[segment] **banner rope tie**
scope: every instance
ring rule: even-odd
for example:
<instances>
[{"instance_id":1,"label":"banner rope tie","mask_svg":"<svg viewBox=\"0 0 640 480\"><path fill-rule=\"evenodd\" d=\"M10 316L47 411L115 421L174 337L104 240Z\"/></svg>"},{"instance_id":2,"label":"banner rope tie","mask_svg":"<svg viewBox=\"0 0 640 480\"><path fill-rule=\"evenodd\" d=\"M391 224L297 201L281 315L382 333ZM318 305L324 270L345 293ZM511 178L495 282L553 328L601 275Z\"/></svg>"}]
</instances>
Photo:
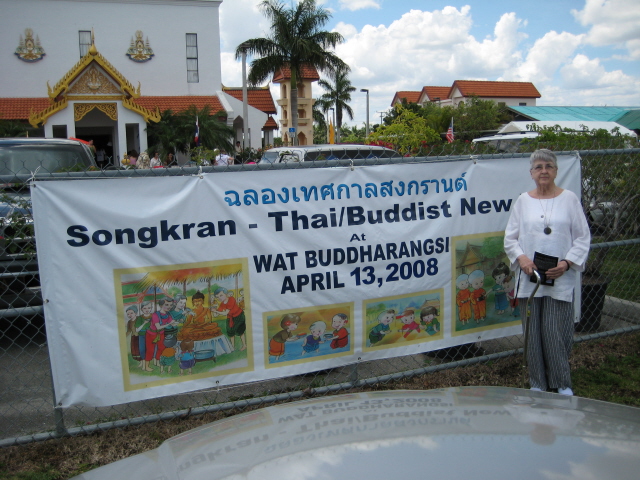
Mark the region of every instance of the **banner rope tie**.
<instances>
[{"instance_id":1,"label":"banner rope tie","mask_svg":"<svg viewBox=\"0 0 640 480\"><path fill-rule=\"evenodd\" d=\"M34 172L31 172L31 176L27 182L28 185L31 186L35 186L35 177L38 172L41 168L41 166L38 166Z\"/></svg>"}]
</instances>

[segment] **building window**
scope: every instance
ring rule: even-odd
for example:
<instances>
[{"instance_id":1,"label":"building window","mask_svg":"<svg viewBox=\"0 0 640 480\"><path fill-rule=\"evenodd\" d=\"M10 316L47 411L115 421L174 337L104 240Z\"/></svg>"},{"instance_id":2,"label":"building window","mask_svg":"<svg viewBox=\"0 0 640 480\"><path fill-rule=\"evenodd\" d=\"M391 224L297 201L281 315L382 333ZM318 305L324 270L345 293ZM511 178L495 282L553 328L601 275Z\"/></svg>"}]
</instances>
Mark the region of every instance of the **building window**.
<instances>
[{"instance_id":1,"label":"building window","mask_svg":"<svg viewBox=\"0 0 640 480\"><path fill-rule=\"evenodd\" d=\"M53 138L68 138L67 131L67 125L53 125L52 128L52 134Z\"/></svg>"},{"instance_id":2,"label":"building window","mask_svg":"<svg viewBox=\"0 0 640 480\"><path fill-rule=\"evenodd\" d=\"M527 106L527 103L525 102L521 102L520 101L519 106Z\"/></svg>"},{"instance_id":3,"label":"building window","mask_svg":"<svg viewBox=\"0 0 640 480\"><path fill-rule=\"evenodd\" d=\"M80 58L84 57L88 52L91 45L91 31L79 31L79 40Z\"/></svg>"},{"instance_id":4,"label":"building window","mask_svg":"<svg viewBox=\"0 0 640 480\"><path fill-rule=\"evenodd\" d=\"M186 49L187 71L187 79L188 83L199 83L198 64L198 57L197 34L192 34L188 33L186 36Z\"/></svg>"}]
</instances>

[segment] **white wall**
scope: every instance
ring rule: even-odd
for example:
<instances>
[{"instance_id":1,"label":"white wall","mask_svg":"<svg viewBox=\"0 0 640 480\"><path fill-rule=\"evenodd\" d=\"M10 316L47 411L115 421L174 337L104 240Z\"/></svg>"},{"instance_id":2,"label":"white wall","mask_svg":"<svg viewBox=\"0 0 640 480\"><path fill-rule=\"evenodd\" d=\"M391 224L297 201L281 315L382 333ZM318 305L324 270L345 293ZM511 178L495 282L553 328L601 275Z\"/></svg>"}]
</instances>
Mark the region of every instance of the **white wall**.
<instances>
[{"instance_id":1,"label":"white wall","mask_svg":"<svg viewBox=\"0 0 640 480\"><path fill-rule=\"evenodd\" d=\"M261 130L268 118L267 114L249 105L248 108L248 113L249 119L248 126L250 133L250 147L257 149L262 147L262 132ZM233 121L238 115L241 116L243 109L243 102L222 91L218 91L217 95L228 115L230 126L233 126Z\"/></svg>"},{"instance_id":2,"label":"white wall","mask_svg":"<svg viewBox=\"0 0 640 480\"><path fill-rule=\"evenodd\" d=\"M78 30L94 30L96 47L105 58L136 87L140 81L142 95L214 95L221 87L219 20L218 8L222 0L0 0L0 44L5 52L0 58L0 97L47 97L46 81L52 86L80 60ZM22 61L13 53L18 46L21 34L24 39L26 28L31 28L39 40L46 54L42 60L30 63ZM198 40L199 83L188 83L186 69L186 33L197 33ZM126 53L137 30L142 30L144 40L148 39L155 55L149 62L139 63L130 60Z\"/></svg>"}]
</instances>

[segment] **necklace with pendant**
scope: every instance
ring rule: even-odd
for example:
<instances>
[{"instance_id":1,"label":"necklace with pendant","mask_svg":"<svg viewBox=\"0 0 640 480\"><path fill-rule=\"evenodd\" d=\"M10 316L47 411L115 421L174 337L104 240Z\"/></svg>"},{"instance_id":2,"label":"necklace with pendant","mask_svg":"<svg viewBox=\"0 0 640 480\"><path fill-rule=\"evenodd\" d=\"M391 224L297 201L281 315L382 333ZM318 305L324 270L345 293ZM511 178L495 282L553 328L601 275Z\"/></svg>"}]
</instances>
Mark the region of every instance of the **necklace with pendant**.
<instances>
[{"instance_id":1,"label":"necklace with pendant","mask_svg":"<svg viewBox=\"0 0 640 480\"><path fill-rule=\"evenodd\" d=\"M540 205L543 212L542 218L543 218L544 227L543 231L546 235L550 235L552 232L552 230L549 225L550 225L550 221L553 209L555 199L555 195L552 199L552 203L551 208L548 214L540 199L539 200Z\"/></svg>"}]
</instances>

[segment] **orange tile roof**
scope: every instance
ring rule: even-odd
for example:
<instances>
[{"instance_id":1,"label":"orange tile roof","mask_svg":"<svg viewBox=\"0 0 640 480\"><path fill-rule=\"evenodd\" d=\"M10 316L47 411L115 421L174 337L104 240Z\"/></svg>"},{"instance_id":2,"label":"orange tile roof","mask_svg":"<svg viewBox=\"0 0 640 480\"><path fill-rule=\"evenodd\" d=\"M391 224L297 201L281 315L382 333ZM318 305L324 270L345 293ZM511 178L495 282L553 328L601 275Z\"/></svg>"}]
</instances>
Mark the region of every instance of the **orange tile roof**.
<instances>
[{"instance_id":1,"label":"orange tile roof","mask_svg":"<svg viewBox=\"0 0 640 480\"><path fill-rule=\"evenodd\" d=\"M51 105L50 99L46 97L36 98L0 98L0 119L9 120L27 120L32 112L40 112Z\"/></svg>"},{"instance_id":2,"label":"orange tile roof","mask_svg":"<svg viewBox=\"0 0 640 480\"><path fill-rule=\"evenodd\" d=\"M273 130L278 129L278 127L277 123L273 118L272 116L269 116L267 120L262 128L263 132L265 130Z\"/></svg>"},{"instance_id":3,"label":"orange tile roof","mask_svg":"<svg viewBox=\"0 0 640 480\"><path fill-rule=\"evenodd\" d=\"M531 82L484 81L455 80L451 88L449 97L456 88L466 97L475 95L482 98L491 97L515 97L538 98L542 96Z\"/></svg>"},{"instance_id":4,"label":"orange tile roof","mask_svg":"<svg viewBox=\"0 0 640 480\"><path fill-rule=\"evenodd\" d=\"M395 103L400 102L404 99L410 103L417 103L421 93L420 91L398 91L394 96L392 101L392 107Z\"/></svg>"},{"instance_id":5,"label":"orange tile roof","mask_svg":"<svg viewBox=\"0 0 640 480\"><path fill-rule=\"evenodd\" d=\"M320 77L315 67L308 65L303 65L301 70L301 75L302 79L307 80L316 81L320 79ZM280 83L291 78L291 71L289 67L283 67L276 73L272 79L273 83Z\"/></svg>"},{"instance_id":6,"label":"orange tile roof","mask_svg":"<svg viewBox=\"0 0 640 480\"><path fill-rule=\"evenodd\" d=\"M179 113L187 109L189 106L194 105L199 109L203 108L206 104L210 106L212 113L216 113L223 109L221 104L217 96L177 96L173 97L159 96L142 96L134 100L137 104L154 111L156 106L163 112L169 109L175 113ZM0 119L7 120L27 120L32 111L39 112L51 105L49 98L4 98L0 97ZM265 123L263 129L277 129L278 125L270 115L268 119ZM252 104L250 95L248 102L258 109L260 106ZM274 105L273 112L264 112L267 113L276 113ZM272 98L270 103L274 104ZM232 92L226 92L232 95Z\"/></svg>"},{"instance_id":7,"label":"orange tile roof","mask_svg":"<svg viewBox=\"0 0 640 480\"><path fill-rule=\"evenodd\" d=\"M209 106L213 115L223 109L222 105L217 96L141 96L133 102L150 110L154 110L157 106L161 113L169 109L175 113L179 113L194 105L199 109Z\"/></svg>"},{"instance_id":8,"label":"orange tile roof","mask_svg":"<svg viewBox=\"0 0 640 480\"><path fill-rule=\"evenodd\" d=\"M448 98L449 92L451 87L433 86L424 86L420 94L425 94L428 100L432 102L437 98L441 100L444 100Z\"/></svg>"},{"instance_id":9,"label":"orange tile roof","mask_svg":"<svg viewBox=\"0 0 640 480\"><path fill-rule=\"evenodd\" d=\"M278 114L270 91L268 87L258 87L256 88L247 88L248 103L253 107L258 109L267 114ZM223 91L228 94L241 101L242 101L243 97L242 87L223 87Z\"/></svg>"}]
</instances>

